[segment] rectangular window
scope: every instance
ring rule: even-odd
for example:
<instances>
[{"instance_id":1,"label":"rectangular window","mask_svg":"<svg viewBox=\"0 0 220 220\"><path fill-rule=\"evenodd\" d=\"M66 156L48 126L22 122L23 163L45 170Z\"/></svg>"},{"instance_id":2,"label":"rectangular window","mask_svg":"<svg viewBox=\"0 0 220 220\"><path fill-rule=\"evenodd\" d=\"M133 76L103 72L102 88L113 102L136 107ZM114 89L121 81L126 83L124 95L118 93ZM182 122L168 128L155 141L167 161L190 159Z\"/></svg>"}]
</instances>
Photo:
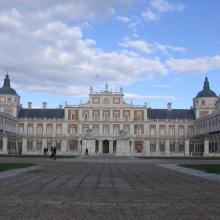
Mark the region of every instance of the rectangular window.
<instances>
[{"instance_id":1,"label":"rectangular window","mask_svg":"<svg viewBox=\"0 0 220 220\"><path fill-rule=\"evenodd\" d=\"M156 143L154 142L150 142L150 151L152 152L156 152Z\"/></svg>"},{"instance_id":2,"label":"rectangular window","mask_svg":"<svg viewBox=\"0 0 220 220\"><path fill-rule=\"evenodd\" d=\"M169 145L170 149L170 152L175 152L175 142L170 142L170 147Z\"/></svg>"},{"instance_id":3,"label":"rectangular window","mask_svg":"<svg viewBox=\"0 0 220 220\"><path fill-rule=\"evenodd\" d=\"M62 125L57 125L56 128L56 133L58 134L62 134Z\"/></svg>"},{"instance_id":4,"label":"rectangular window","mask_svg":"<svg viewBox=\"0 0 220 220\"><path fill-rule=\"evenodd\" d=\"M33 134L33 125L28 125L27 132L28 130L28 134Z\"/></svg>"},{"instance_id":5,"label":"rectangular window","mask_svg":"<svg viewBox=\"0 0 220 220\"><path fill-rule=\"evenodd\" d=\"M48 134L52 134L52 125L48 125L46 129L46 133Z\"/></svg>"}]
</instances>

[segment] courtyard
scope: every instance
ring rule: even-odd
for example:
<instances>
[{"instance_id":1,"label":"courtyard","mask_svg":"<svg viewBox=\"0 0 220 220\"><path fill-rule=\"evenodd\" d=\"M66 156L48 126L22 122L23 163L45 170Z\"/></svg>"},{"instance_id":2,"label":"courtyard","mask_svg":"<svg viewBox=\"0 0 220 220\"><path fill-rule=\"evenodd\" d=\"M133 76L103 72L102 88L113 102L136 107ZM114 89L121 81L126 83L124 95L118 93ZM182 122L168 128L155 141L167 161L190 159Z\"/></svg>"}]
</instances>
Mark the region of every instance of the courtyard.
<instances>
[{"instance_id":1,"label":"courtyard","mask_svg":"<svg viewBox=\"0 0 220 220\"><path fill-rule=\"evenodd\" d=\"M171 170L159 165L162 164L183 164L187 162L183 160L147 160L125 157L84 157L80 158L57 159L56 161L45 158L1 158L1 162L31 163L36 164L42 168L31 172L24 173L11 177L0 179L0 219L107 219L197 219L218 219L220 215L220 182L201 178ZM190 163L204 163L208 161L195 161L191 160ZM209 161L209 163L219 163L219 160L215 161Z\"/></svg>"}]
</instances>

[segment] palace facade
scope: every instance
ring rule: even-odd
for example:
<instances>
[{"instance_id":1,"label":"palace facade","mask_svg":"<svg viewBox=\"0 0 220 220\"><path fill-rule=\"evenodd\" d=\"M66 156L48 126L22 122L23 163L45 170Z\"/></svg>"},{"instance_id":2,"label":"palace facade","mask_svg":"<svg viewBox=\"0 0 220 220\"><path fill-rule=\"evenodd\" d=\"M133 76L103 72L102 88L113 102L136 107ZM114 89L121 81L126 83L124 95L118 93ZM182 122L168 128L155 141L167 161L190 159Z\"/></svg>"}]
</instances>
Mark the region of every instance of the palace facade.
<instances>
[{"instance_id":1,"label":"palace facade","mask_svg":"<svg viewBox=\"0 0 220 220\"><path fill-rule=\"evenodd\" d=\"M20 104L20 97L13 88L11 88L9 76L6 75L3 86L0 90L0 154L20 153L25 154L42 154L44 148L49 148L56 146L57 153L61 155L79 155L84 154L87 147L90 155L103 154L125 155L136 156L183 156L196 155L215 156L220 155L220 98L210 89L208 79L206 76L203 88L193 100L193 107L190 109L173 109L171 103L168 103L166 109L155 109L144 106L125 103L122 87L119 92L110 92L107 83L103 92L95 92L91 86L88 102L77 105L67 105L52 109L47 107L47 103L43 102L42 108L32 108L32 103L28 102L28 108L22 108Z\"/></svg>"}]
</instances>

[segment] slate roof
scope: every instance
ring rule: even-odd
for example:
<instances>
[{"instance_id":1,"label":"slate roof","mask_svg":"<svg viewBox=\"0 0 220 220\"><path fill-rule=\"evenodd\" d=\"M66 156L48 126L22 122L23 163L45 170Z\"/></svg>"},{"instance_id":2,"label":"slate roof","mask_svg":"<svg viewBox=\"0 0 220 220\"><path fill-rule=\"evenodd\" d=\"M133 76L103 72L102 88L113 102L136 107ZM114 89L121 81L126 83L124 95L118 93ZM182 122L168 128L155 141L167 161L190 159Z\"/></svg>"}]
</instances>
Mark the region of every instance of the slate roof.
<instances>
[{"instance_id":1,"label":"slate roof","mask_svg":"<svg viewBox=\"0 0 220 220\"><path fill-rule=\"evenodd\" d=\"M10 75L6 74L6 78L5 76L3 87L0 88L0 94L7 95L13 95L17 96L17 95L16 91L12 88L11 89L9 76Z\"/></svg>"},{"instance_id":2,"label":"slate roof","mask_svg":"<svg viewBox=\"0 0 220 220\"><path fill-rule=\"evenodd\" d=\"M52 119L54 118L59 119L63 119L64 117L64 109L28 109L22 108L19 113L18 118L41 118L41 119L45 118Z\"/></svg>"},{"instance_id":3,"label":"slate roof","mask_svg":"<svg viewBox=\"0 0 220 220\"><path fill-rule=\"evenodd\" d=\"M148 118L151 119L173 119L186 120L184 119L190 120L194 120L195 118L194 111L191 109L174 109L170 110L164 109L148 109Z\"/></svg>"}]
</instances>

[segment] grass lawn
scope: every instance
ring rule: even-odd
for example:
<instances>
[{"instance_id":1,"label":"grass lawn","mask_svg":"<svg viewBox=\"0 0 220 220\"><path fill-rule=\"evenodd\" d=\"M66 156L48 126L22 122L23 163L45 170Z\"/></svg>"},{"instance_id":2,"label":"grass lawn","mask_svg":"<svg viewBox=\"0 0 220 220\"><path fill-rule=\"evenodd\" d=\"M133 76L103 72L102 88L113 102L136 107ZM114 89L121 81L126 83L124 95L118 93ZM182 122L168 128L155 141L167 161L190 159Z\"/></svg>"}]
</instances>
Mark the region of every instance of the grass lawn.
<instances>
[{"instance_id":1,"label":"grass lawn","mask_svg":"<svg viewBox=\"0 0 220 220\"><path fill-rule=\"evenodd\" d=\"M198 170L204 171L208 173L213 173L220 174L220 164L185 164L187 165L183 164L185 165L179 165L183 167L190 168Z\"/></svg>"},{"instance_id":2,"label":"grass lawn","mask_svg":"<svg viewBox=\"0 0 220 220\"><path fill-rule=\"evenodd\" d=\"M197 156L183 157L168 157L170 156L166 157L162 157L164 156L158 157L152 157L148 156L150 157L138 157L136 158L143 159L174 159L189 160L220 160L220 157L201 157L199 156L195 157Z\"/></svg>"},{"instance_id":3,"label":"grass lawn","mask_svg":"<svg viewBox=\"0 0 220 220\"><path fill-rule=\"evenodd\" d=\"M0 154L0 157L9 157L24 158L50 158L50 154L46 155L47 156L41 155L26 155L10 154ZM65 155L56 155L56 158L74 158L78 156L73 156L69 155L71 156Z\"/></svg>"},{"instance_id":4,"label":"grass lawn","mask_svg":"<svg viewBox=\"0 0 220 220\"><path fill-rule=\"evenodd\" d=\"M35 164L23 163L0 163L0 172L8 170L16 169L20 168L24 168L29 167L34 165Z\"/></svg>"}]
</instances>

